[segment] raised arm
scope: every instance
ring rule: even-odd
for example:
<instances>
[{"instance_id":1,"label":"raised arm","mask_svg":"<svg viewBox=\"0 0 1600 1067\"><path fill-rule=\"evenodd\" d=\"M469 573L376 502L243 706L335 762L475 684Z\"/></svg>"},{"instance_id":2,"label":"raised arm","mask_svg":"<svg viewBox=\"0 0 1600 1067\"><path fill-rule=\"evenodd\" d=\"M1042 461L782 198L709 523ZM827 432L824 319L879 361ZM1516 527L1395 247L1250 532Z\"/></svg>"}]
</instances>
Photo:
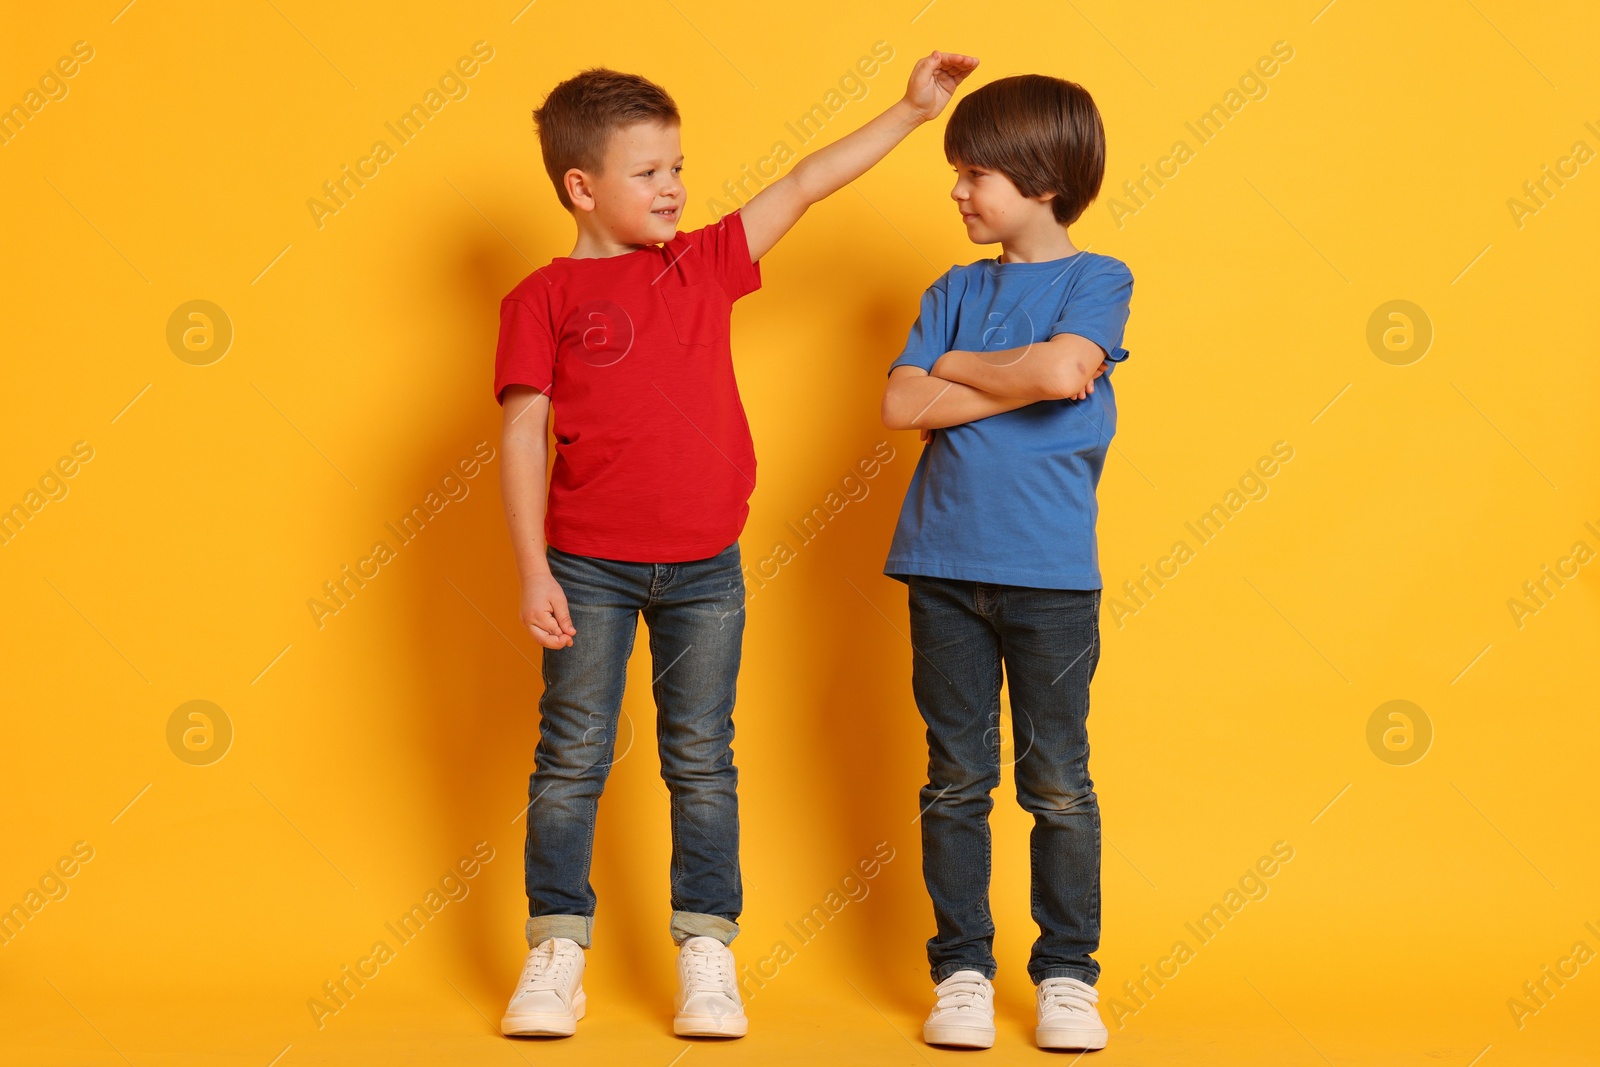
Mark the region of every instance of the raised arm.
<instances>
[{"instance_id":1,"label":"raised arm","mask_svg":"<svg viewBox=\"0 0 1600 1067\"><path fill-rule=\"evenodd\" d=\"M1093 392L1093 381L1105 371L1106 354L1097 343L1075 334L1061 332L1048 340L1016 348L981 352L953 350L940 357L932 369L933 376L972 387L997 396L1018 398L1028 402L1051 399L1081 399Z\"/></svg>"},{"instance_id":2,"label":"raised arm","mask_svg":"<svg viewBox=\"0 0 1600 1067\"><path fill-rule=\"evenodd\" d=\"M892 370L886 383L881 412L882 421L888 429L937 429L963 424L1026 406L1034 400L998 396L973 387L930 375L919 367L902 364Z\"/></svg>"},{"instance_id":3,"label":"raised arm","mask_svg":"<svg viewBox=\"0 0 1600 1067\"><path fill-rule=\"evenodd\" d=\"M740 210L752 262L759 261L796 223L810 206L826 198L869 170L921 123L937 117L950 100L957 86L979 64L976 58L936 51L920 60L912 71L905 96L862 127L802 158L787 175L763 189Z\"/></svg>"}]
</instances>

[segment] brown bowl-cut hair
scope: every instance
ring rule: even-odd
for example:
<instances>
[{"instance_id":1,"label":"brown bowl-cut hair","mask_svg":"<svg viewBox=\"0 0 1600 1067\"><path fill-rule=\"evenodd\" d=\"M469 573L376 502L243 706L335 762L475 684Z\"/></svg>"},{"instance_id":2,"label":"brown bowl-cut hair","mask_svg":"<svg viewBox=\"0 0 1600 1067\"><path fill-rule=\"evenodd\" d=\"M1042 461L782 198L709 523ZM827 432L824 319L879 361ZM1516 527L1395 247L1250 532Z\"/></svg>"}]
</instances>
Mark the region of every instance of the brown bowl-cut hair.
<instances>
[{"instance_id":1,"label":"brown bowl-cut hair","mask_svg":"<svg viewBox=\"0 0 1600 1067\"><path fill-rule=\"evenodd\" d=\"M676 104L665 90L642 76L593 67L555 86L533 114L545 166L564 209L574 209L563 180L567 170L578 169L596 175L601 173L606 148L612 132L643 121L673 126L681 122Z\"/></svg>"},{"instance_id":2,"label":"brown bowl-cut hair","mask_svg":"<svg viewBox=\"0 0 1600 1067\"><path fill-rule=\"evenodd\" d=\"M1090 94L1077 83L1049 76L1030 74L1003 78L980 87L959 101L945 128L944 147L948 162L993 170L1004 174L1024 196L1035 197L1055 193L1051 203L1056 220L1066 226L1075 222L1098 194L1104 176L1105 142L1102 119Z\"/></svg>"}]
</instances>

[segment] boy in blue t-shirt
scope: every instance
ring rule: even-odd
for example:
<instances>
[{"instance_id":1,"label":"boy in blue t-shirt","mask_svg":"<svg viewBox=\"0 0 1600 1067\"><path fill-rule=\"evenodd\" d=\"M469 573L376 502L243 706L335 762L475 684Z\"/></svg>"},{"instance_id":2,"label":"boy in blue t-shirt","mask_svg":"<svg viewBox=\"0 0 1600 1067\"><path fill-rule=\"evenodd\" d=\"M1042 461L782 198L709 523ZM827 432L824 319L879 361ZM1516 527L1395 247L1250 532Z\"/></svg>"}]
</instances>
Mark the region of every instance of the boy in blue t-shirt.
<instances>
[{"instance_id":1,"label":"boy in blue t-shirt","mask_svg":"<svg viewBox=\"0 0 1600 1067\"><path fill-rule=\"evenodd\" d=\"M1097 1010L1101 838L1099 811L1088 769L1089 686L1099 657L1098 615L1102 585L1096 548L1097 486L1117 417L1109 372L1130 354L1122 345L1132 287L1131 271L1115 258L1077 250L1066 233L1101 188L1105 154L1102 122L1091 96L1074 82L1025 74L990 83L959 102L945 130L945 154L958 173L952 194L973 243L1002 245L1003 255L949 270L926 291L905 348L892 365L883 400L883 421L890 429L919 429L927 442L907 492L884 572L908 583L915 699L928 728L929 783L921 790L923 869L938 928L927 946L937 1001L923 1028L929 1044L987 1048L993 1044L994 928L988 904L991 792L1000 782L999 699L1003 668L1012 707L1017 799L1036 821L1031 836L1032 914L1040 929L1028 966L1038 1001L1037 1043L1044 1048L1101 1049L1108 1036Z\"/></svg>"}]
</instances>

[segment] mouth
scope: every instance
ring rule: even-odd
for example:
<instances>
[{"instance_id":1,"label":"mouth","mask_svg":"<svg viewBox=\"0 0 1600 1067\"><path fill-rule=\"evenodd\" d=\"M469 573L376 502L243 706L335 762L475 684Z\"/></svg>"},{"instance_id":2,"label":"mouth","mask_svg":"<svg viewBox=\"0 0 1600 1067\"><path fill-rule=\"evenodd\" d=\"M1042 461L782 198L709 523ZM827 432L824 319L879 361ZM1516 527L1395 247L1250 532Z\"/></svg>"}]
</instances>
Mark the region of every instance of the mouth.
<instances>
[{"instance_id":1,"label":"mouth","mask_svg":"<svg viewBox=\"0 0 1600 1067\"><path fill-rule=\"evenodd\" d=\"M668 208L655 210L651 212L655 217L670 221L676 219L680 210L679 205Z\"/></svg>"},{"instance_id":2,"label":"mouth","mask_svg":"<svg viewBox=\"0 0 1600 1067\"><path fill-rule=\"evenodd\" d=\"M960 213L963 221L970 222L978 217L977 213L973 212L966 212L964 211Z\"/></svg>"}]
</instances>

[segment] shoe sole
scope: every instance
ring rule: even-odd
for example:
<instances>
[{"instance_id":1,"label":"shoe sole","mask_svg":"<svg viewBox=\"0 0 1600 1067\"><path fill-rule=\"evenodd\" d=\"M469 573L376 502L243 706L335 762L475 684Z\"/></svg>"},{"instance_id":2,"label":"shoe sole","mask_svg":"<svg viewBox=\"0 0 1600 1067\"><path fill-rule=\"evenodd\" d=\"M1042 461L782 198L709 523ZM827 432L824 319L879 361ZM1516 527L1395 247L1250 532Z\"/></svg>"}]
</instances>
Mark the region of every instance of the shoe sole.
<instances>
[{"instance_id":1,"label":"shoe sole","mask_svg":"<svg viewBox=\"0 0 1600 1067\"><path fill-rule=\"evenodd\" d=\"M982 1028L947 1025L934 1025L924 1024L923 1034L925 1042L931 1045L936 1045L965 1048L985 1049L993 1047L996 1031L992 1028Z\"/></svg>"},{"instance_id":2,"label":"shoe sole","mask_svg":"<svg viewBox=\"0 0 1600 1067\"><path fill-rule=\"evenodd\" d=\"M568 1014L530 1013L514 1014L508 1011L503 1017L500 1026L502 1034L508 1036L534 1036L567 1037L575 1034L577 1023L586 1014L586 995L580 990L574 1001L572 1012Z\"/></svg>"},{"instance_id":3,"label":"shoe sole","mask_svg":"<svg viewBox=\"0 0 1600 1067\"><path fill-rule=\"evenodd\" d=\"M715 1037L736 1038L746 1036L748 1029L748 1021L746 1016L722 1016L699 1014L677 1014L674 1019L673 1029L676 1036Z\"/></svg>"},{"instance_id":4,"label":"shoe sole","mask_svg":"<svg viewBox=\"0 0 1600 1067\"><path fill-rule=\"evenodd\" d=\"M1108 1031L1103 1028L1096 1030L1055 1028L1047 1029L1036 1029L1036 1043L1040 1049L1067 1050L1101 1050L1107 1045Z\"/></svg>"}]
</instances>

